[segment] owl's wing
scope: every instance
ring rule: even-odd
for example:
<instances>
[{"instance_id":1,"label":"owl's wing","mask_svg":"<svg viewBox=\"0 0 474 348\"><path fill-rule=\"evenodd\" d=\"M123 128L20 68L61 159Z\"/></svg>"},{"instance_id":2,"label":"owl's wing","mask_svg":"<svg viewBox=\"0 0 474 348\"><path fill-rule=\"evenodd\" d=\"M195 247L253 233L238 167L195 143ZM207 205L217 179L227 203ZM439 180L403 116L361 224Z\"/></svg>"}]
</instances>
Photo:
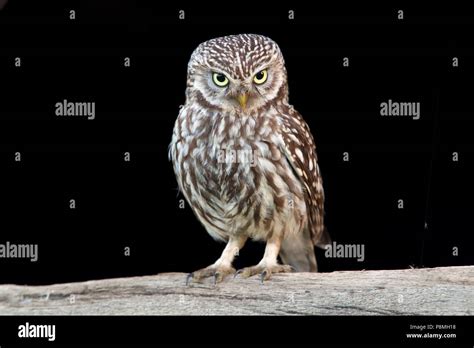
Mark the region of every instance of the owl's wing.
<instances>
[{"instance_id":1,"label":"owl's wing","mask_svg":"<svg viewBox=\"0 0 474 348\"><path fill-rule=\"evenodd\" d=\"M290 106L288 110L284 110L281 118L282 122L280 132L283 139L283 146L282 151L291 167L302 184L308 213L308 226L314 244L322 247L330 241L329 237L324 228L324 192L322 183L322 179L317 161L316 149L314 139L307 124L299 113Z\"/></svg>"}]
</instances>

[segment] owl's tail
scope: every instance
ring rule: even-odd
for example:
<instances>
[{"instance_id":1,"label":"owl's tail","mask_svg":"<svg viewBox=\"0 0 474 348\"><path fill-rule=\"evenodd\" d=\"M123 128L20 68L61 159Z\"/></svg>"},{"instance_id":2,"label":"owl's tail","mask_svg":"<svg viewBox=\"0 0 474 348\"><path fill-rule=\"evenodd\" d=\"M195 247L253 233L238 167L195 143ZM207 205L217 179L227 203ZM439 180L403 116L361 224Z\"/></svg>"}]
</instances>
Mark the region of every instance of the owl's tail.
<instances>
[{"instance_id":1,"label":"owl's tail","mask_svg":"<svg viewBox=\"0 0 474 348\"><path fill-rule=\"evenodd\" d=\"M317 272L318 268L314 248L315 245L312 238L309 230L305 229L302 233L288 237L282 242L279 256L284 264L288 264L295 268L295 271L300 272ZM325 249L325 247L331 243L331 239L325 227L324 230L315 246Z\"/></svg>"},{"instance_id":2,"label":"owl's tail","mask_svg":"<svg viewBox=\"0 0 474 348\"><path fill-rule=\"evenodd\" d=\"M279 255L283 263L292 266L296 272L318 272L317 263L314 250L314 245L309 230L305 229L302 233L290 236L284 239L282 243Z\"/></svg>"},{"instance_id":3,"label":"owl's tail","mask_svg":"<svg viewBox=\"0 0 474 348\"><path fill-rule=\"evenodd\" d=\"M315 244L315 246L316 246L324 250L329 246L331 245L332 241L330 236L326 227L324 227L323 231L319 237L319 238Z\"/></svg>"}]
</instances>

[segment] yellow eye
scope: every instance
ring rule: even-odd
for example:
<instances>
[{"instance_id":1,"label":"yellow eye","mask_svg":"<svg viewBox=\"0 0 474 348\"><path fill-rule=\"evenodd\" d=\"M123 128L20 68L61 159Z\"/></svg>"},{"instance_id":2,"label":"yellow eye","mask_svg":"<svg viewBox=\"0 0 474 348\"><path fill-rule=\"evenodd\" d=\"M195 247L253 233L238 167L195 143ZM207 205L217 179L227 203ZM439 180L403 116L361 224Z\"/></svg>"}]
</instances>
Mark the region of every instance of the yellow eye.
<instances>
[{"instance_id":1,"label":"yellow eye","mask_svg":"<svg viewBox=\"0 0 474 348\"><path fill-rule=\"evenodd\" d=\"M255 83L259 85L265 83L268 77L267 70L262 70L256 74L255 75L253 80L254 82Z\"/></svg>"},{"instance_id":2,"label":"yellow eye","mask_svg":"<svg viewBox=\"0 0 474 348\"><path fill-rule=\"evenodd\" d=\"M220 73L213 73L212 76L213 81L216 85L220 87L224 87L228 85L229 84L229 80L228 79L224 74Z\"/></svg>"}]
</instances>

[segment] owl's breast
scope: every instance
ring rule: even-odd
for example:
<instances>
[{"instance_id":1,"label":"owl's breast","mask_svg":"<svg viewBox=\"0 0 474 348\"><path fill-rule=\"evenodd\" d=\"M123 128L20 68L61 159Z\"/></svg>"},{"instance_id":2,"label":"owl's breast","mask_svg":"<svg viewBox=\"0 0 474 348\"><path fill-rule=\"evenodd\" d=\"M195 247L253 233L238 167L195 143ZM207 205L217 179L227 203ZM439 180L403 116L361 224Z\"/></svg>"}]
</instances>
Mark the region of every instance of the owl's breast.
<instances>
[{"instance_id":1,"label":"owl's breast","mask_svg":"<svg viewBox=\"0 0 474 348\"><path fill-rule=\"evenodd\" d=\"M195 125L185 134L181 132L181 137L175 139L173 160L180 187L194 211L211 235L218 239L226 239L229 235L243 233L257 239L265 239L268 234L277 230L281 233L300 230L305 222L305 207L302 190L299 183L281 152L279 145L279 138L270 119L259 119L250 115L229 115L216 115L205 123L198 118L200 128ZM191 116L184 122L190 122Z\"/></svg>"}]
</instances>

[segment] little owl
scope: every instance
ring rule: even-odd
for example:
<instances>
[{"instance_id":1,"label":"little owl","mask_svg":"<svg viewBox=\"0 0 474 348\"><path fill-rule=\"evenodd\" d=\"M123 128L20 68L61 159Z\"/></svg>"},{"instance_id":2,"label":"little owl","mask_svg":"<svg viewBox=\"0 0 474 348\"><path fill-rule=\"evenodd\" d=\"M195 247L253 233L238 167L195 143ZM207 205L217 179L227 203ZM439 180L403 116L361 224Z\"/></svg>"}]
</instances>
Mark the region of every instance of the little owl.
<instances>
[{"instance_id":1,"label":"little owl","mask_svg":"<svg viewBox=\"0 0 474 348\"><path fill-rule=\"evenodd\" d=\"M169 154L179 186L195 215L214 239L228 242L220 258L210 266L190 274L187 279L197 281L213 276L215 282L220 282L229 274L239 274L244 277L259 274L262 281L270 278L272 273L295 271L318 271L313 245L323 246L330 241L324 227L324 194L313 137L308 126L299 113L289 104L287 76L283 56L277 44L267 37L253 34L241 34L212 39L199 45L193 53L188 65L186 99L175 124ZM266 246L263 258L256 266L244 268L236 273L231 263L248 238L266 241ZM278 262L278 255L283 263Z\"/></svg>"}]
</instances>

